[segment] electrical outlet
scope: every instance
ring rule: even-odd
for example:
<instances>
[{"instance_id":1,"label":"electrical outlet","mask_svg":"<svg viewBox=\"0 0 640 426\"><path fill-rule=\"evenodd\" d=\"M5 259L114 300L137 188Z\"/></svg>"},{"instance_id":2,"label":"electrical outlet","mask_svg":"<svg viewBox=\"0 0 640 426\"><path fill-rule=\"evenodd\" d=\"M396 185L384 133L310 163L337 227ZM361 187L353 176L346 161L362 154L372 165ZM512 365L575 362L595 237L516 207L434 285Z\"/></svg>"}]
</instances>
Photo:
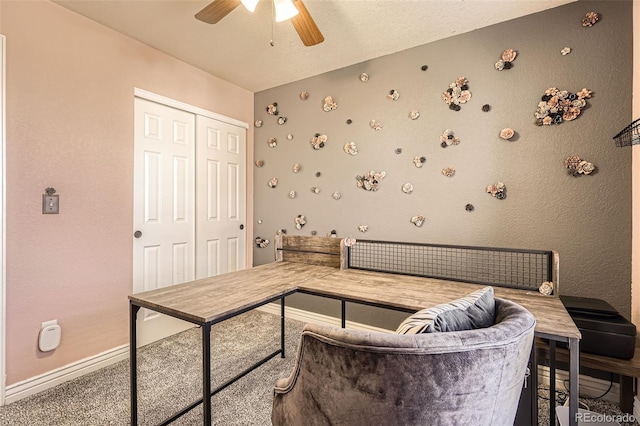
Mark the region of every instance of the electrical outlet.
<instances>
[{"instance_id":1,"label":"electrical outlet","mask_svg":"<svg viewBox=\"0 0 640 426\"><path fill-rule=\"evenodd\" d=\"M57 325L57 319L52 320L43 322L42 323L41 327L44 328L49 327L47 326Z\"/></svg>"},{"instance_id":2,"label":"electrical outlet","mask_svg":"<svg viewBox=\"0 0 640 426\"><path fill-rule=\"evenodd\" d=\"M59 195L43 195L43 214L59 214Z\"/></svg>"}]
</instances>

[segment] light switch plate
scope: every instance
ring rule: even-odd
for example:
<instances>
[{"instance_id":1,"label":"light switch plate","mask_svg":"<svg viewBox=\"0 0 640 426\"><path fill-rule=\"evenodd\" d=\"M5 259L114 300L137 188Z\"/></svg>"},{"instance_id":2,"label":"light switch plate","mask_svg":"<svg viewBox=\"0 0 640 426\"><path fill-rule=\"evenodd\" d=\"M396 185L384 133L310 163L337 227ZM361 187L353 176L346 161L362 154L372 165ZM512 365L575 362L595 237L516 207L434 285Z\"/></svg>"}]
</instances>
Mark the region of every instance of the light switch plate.
<instances>
[{"instance_id":1,"label":"light switch plate","mask_svg":"<svg viewBox=\"0 0 640 426\"><path fill-rule=\"evenodd\" d=\"M59 195L43 195L43 214L59 214Z\"/></svg>"}]
</instances>

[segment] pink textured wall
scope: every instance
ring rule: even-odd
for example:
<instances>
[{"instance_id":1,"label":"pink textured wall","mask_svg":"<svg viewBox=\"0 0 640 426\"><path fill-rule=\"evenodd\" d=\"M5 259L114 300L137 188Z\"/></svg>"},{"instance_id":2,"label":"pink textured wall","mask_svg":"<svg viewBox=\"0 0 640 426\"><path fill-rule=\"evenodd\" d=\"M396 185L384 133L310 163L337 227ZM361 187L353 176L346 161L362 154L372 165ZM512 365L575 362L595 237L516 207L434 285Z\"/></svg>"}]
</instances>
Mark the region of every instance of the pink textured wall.
<instances>
[{"instance_id":1,"label":"pink textured wall","mask_svg":"<svg viewBox=\"0 0 640 426\"><path fill-rule=\"evenodd\" d=\"M3 2L0 29L7 37L7 325L7 385L12 384L128 342L128 295L132 288L133 87L143 89L247 122L253 122L253 93L208 74L47 1ZM54 352L42 353L37 350L37 338L42 321L57 319L63 330L62 344ZM60 215L41 214L41 195L46 187L54 187L60 196ZM252 147L252 131L250 127L247 146Z\"/></svg>"}]
</instances>

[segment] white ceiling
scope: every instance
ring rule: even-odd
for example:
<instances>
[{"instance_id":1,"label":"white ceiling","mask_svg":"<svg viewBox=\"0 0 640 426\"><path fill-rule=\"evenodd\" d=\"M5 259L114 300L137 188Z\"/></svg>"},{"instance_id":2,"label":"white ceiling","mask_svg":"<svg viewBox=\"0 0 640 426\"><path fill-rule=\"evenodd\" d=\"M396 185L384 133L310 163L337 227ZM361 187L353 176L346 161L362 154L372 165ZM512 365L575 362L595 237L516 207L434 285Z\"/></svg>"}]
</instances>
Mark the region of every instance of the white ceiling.
<instances>
[{"instance_id":1,"label":"white ceiling","mask_svg":"<svg viewBox=\"0 0 640 426\"><path fill-rule=\"evenodd\" d=\"M218 77L254 92L263 90L462 33L569 3L576 0L303 0L325 38L323 43L308 48L303 45L290 22L273 23L273 48L269 43L272 38L272 0L260 0L253 15L241 5L214 26L194 19L194 15L210 2L205 0L53 0L58 4L105 25Z\"/></svg>"}]
</instances>

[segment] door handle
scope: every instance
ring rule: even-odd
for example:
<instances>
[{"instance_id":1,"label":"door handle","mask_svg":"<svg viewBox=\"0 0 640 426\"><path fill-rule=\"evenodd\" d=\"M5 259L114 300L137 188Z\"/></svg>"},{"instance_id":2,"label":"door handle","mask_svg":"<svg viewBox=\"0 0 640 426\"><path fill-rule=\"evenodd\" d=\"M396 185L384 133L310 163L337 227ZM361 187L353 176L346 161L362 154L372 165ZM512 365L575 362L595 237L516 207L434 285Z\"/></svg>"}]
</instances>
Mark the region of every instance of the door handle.
<instances>
[{"instance_id":1,"label":"door handle","mask_svg":"<svg viewBox=\"0 0 640 426\"><path fill-rule=\"evenodd\" d=\"M244 225L242 224L239 226L240 230L243 230L244 229Z\"/></svg>"},{"instance_id":2,"label":"door handle","mask_svg":"<svg viewBox=\"0 0 640 426\"><path fill-rule=\"evenodd\" d=\"M141 237L142 236L142 232L138 230L134 232L134 237L137 239Z\"/></svg>"}]
</instances>

